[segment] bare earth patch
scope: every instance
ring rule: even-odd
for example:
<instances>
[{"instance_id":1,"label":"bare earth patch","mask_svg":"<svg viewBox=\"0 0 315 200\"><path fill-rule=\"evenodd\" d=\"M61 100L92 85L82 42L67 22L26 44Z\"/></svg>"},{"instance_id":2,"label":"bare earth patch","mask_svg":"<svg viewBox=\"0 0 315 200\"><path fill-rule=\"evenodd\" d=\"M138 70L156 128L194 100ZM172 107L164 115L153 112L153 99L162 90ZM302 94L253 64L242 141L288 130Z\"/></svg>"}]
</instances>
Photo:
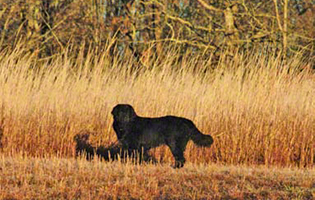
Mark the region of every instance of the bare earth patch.
<instances>
[{"instance_id":1,"label":"bare earth patch","mask_svg":"<svg viewBox=\"0 0 315 200\"><path fill-rule=\"evenodd\" d=\"M315 169L278 168L274 167L270 168L258 166L224 166L212 164L207 165L187 163L184 168L175 170L170 167L169 163L153 165L151 164L140 165L129 163L122 163L118 161L112 162L105 162L95 159L90 162L83 159L49 158L30 158L19 156L0 156L0 199L315 199Z\"/></svg>"}]
</instances>

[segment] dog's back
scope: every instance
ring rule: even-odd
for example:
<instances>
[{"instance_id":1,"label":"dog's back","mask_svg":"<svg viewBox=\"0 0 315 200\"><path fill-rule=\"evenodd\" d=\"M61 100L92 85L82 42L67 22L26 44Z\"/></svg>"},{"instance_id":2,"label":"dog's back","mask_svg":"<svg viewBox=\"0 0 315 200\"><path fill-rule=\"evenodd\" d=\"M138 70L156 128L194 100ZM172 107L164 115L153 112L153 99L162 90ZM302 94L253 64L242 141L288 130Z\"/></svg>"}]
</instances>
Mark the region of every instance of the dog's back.
<instances>
[{"instance_id":1,"label":"dog's back","mask_svg":"<svg viewBox=\"0 0 315 200\"><path fill-rule=\"evenodd\" d=\"M138 117L135 126L140 126L136 128L135 132L141 134L140 138L144 138L144 141L152 141L149 143L155 144L154 146L162 144L174 143L183 139L191 139L199 146L205 146L209 147L213 142L213 138L209 135L205 135L199 131L192 121L188 119L180 117L174 116L163 116L165 117L153 118L146 118Z\"/></svg>"}]
</instances>

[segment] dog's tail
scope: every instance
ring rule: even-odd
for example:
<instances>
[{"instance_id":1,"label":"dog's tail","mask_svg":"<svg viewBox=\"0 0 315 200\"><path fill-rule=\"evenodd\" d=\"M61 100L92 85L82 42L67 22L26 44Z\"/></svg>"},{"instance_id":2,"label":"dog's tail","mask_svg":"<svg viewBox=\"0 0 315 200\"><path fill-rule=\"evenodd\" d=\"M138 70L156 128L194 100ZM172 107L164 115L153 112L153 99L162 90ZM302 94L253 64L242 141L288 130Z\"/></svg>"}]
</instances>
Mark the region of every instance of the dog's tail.
<instances>
[{"instance_id":1,"label":"dog's tail","mask_svg":"<svg viewBox=\"0 0 315 200\"><path fill-rule=\"evenodd\" d=\"M204 147L210 147L212 145L213 141L213 139L211 135L206 135L200 132L192 122L191 123L191 124L189 123L190 128L191 132L191 138L196 145Z\"/></svg>"}]
</instances>

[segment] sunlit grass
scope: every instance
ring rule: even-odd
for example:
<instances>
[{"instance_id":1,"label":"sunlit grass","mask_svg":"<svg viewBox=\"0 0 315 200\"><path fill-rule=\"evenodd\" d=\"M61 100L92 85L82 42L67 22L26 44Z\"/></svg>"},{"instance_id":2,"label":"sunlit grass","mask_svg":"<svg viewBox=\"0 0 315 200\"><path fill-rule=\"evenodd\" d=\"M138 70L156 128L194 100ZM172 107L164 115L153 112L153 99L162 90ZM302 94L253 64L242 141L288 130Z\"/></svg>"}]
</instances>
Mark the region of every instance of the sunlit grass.
<instances>
[{"instance_id":1,"label":"sunlit grass","mask_svg":"<svg viewBox=\"0 0 315 200\"><path fill-rule=\"evenodd\" d=\"M137 165L129 163L113 162L102 162L96 159L89 162L82 158L76 159L72 158L68 159L55 157L43 158L26 157L19 154L13 157L0 155L0 199L313 199L315 195L315 170L298 170L294 168L268 168L260 166L254 166L250 167L208 164L193 164L189 162L181 169L173 169L168 164L156 165L149 164Z\"/></svg>"},{"instance_id":2,"label":"sunlit grass","mask_svg":"<svg viewBox=\"0 0 315 200\"><path fill-rule=\"evenodd\" d=\"M131 103L139 115L153 117L165 115L177 115L191 119L203 133L213 135L215 142L211 148L198 148L190 142L185 153L188 162L198 163L260 164L286 166L313 166L315 162L315 75L310 69L310 64L297 57L289 59L285 65L275 55L262 55L258 53L237 53L232 57L221 58L214 69L210 67L210 60L199 57L184 56L180 63L173 60L178 57L176 52L168 51L158 62L150 61L152 69L132 70L132 58L116 59L110 60L106 52L102 54L89 53L86 57L79 56L74 60L69 52L55 58L51 63L35 65L33 56L23 54L20 49L12 53L0 53L0 124L4 134L2 152L8 154L19 152L35 156L45 156L56 155L66 157L75 156L73 136L83 131L91 133L90 141L94 146L107 145L116 140L112 127L112 118L110 114L112 107L118 103ZM168 149L163 147L152 151L154 156L168 163L173 159Z\"/></svg>"}]
</instances>

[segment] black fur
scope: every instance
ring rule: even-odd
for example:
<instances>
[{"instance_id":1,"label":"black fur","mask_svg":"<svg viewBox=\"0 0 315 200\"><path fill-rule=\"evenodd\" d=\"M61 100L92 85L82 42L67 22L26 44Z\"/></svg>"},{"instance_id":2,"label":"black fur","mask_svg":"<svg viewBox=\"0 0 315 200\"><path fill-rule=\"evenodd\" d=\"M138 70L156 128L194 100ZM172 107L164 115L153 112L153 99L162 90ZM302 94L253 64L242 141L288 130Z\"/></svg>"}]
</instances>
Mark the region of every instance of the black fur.
<instances>
[{"instance_id":1,"label":"black fur","mask_svg":"<svg viewBox=\"0 0 315 200\"><path fill-rule=\"evenodd\" d=\"M187 144L190 139L199 146L210 147L213 142L213 138L209 135L202 134L196 127L191 120L184 118L173 116L167 116L156 118L149 118L137 116L132 106L127 104L118 104L113 108L112 113L114 120L113 127L116 133L118 139L121 144L123 149L128 149L128 151L137 150L135 151L143 152L144 155L148 155L148 150L155 147L165 144L169 147L175 159L175 168L183 167L185 162L184 153Z\"/></svg>"}]
</instances>

